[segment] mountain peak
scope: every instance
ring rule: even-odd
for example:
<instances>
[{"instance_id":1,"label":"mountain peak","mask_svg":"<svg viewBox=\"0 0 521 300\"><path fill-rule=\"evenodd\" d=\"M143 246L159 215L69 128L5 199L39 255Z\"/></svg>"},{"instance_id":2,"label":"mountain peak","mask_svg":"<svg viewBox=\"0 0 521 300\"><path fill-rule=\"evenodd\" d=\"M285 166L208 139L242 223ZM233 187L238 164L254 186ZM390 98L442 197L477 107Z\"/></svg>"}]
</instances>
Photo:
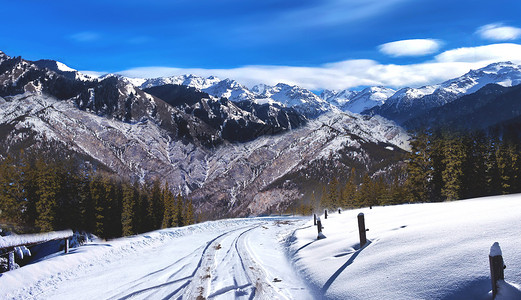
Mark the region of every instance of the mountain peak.
<instances>
[{"instance_id":1,"label":"mountain peak","mask_svg":"<svg viewBox=\"0 0 521 300\"><path fill-rule=\"evenodd\" d=\"M7 55L2 51L0 51L0 64L3 60L4 61L9 59L12 58Z\"/></svg>"}]
</instances>

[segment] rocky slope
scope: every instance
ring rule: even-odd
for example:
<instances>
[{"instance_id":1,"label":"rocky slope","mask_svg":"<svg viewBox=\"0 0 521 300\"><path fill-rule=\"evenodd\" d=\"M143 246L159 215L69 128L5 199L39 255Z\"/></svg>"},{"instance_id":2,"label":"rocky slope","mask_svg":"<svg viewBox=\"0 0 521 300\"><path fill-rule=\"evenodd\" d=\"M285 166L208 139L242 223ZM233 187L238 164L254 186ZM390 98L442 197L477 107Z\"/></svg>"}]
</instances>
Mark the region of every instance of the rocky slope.
<instances>
[{"instance_id":1,"label":"rocky slope","mask_svg":"<svg viewBox=\"0 0 521 300\"><path fill-rule=\"evenodd\" d=\"M510 87L506 87L496 84L489 84L476 92L471 94L460 97L452 102L440 107L434 108L406 122L404 125L409 128L449 128L452 130L485 130L511 121L521 117L521 85Z\"/></svg>"},{"instance_id":2,"label":"rocky slope","mask_svg":"<svg viewBox=\"0 0 521 300\"><path fill-rule=\"evenodd\" d=\"M43 66L18 58L12 58L1 53L0 58L0 137L3 142L0 146L0 156L21 149L54 149L54 155L72 155L122 176L145 181L156 178L168 184L174 191L190 196L198 210L210 217L257 214L281 210L303 195L309 181L327 183L327 174L332 169L346 173L354 166L370 171L375 171L397 162L408 145L408 136L400 127L380 117L364 117L347 113L333 112L321 115L309 122L298 111L268 103L258 103L246 100L233 102L225 98L215 98L199 90L172 85L161 93L151 90L143 91L127 80L114 76L84 81L70 75L76 71L62 70L54 71L52 62ZM299 93L294 87L279 86L280 91Z\"/></svg>"}]
</instances>

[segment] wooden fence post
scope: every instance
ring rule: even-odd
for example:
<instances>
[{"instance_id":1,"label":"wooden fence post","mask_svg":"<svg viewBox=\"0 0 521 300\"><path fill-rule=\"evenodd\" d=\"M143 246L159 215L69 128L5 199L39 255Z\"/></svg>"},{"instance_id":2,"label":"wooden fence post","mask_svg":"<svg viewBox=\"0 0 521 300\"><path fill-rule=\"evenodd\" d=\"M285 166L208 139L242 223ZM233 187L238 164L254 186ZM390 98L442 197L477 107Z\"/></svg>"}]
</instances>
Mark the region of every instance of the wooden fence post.
<instances>
[{"instance_id":1,"label":"wooden fence post","mask_svg":"<svg viewBox=\"0 0 521 300\"><path fill-rule=\"evenodd\" d=\"M66 255L69 251L69 238L66 238L65 241L65 245L64 252Z\"/></svg>"},{"instance_id":2,"label":"wooden fence post","mask_svg":"<svg viewBox=\"0 0 521 300\"><path fill-rule=\"evenodd\" d=\"M489 257L490 268L492 285L492 290L493 298L494 300L498 292L498 288L497 283L498 280L504 280L504 270L506 267L504 264L502 256L502 251L497 241L491 247Z\"/></svg>"},{"instance_id":3,"label":"wooden fence post","mask_svg":"<svg viewBox=\"0 0 521 300\"><path fill-rule=\"evenodd\" d=\"M326 220L328 215L327 209L326 209L324 213L325 217Z\"/></svg>"},{"instance_id":4,"label":"wooden fence post","mask_svg":"<svg viewBox=\"0 0 521 300\"><path fill-rule=\"evenodd\" d=\"M360 248L361 248L365 245L367 241L366 236L365 222L363 213L359 213L358 216L359 238L360 236Z\"/></svg>"},{"instance_id":5,"label":"wooden fence post","mask_svg":"<svg viewBox=\"0 0 521 300\"><path fill-rule=\"evenodd\" d=\"M14 270L15 268L15 257L14 250L8 253L8 271Z\"/></svg>"},{"instance_id":6,"label":"wooden fence post","mask_svg":"<svg viewBox=\"0 0 521 300\"><path fill-rule=\"evenodd\" d=\"M322 227L323 229L320 218L317 218L317 230L318 232L317 239L321 239L326 237L322 234Z\"/></svg>"},{"instance_id":7,"label":"wooden fence post","mask_svg":"<svg viewBox=\"0 0 521 300\"><path fill-rule=\"evenodd\" d=\"M317 223L317 219L316 214L313 214L314 220L314 224L316 227Z\"/></svg>"}]
</instances>

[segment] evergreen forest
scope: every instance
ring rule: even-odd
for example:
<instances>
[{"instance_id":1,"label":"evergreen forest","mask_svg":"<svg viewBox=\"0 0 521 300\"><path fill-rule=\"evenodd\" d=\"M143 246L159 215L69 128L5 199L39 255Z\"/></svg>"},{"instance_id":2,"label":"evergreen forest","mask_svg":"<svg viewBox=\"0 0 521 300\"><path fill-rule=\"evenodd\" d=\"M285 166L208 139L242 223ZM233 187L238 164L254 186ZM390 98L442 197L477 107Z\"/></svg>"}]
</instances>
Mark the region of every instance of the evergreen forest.
<instances>
[{"instance_id":1,"label":"evergreen forest","mask_svg":"<svg viewBox=\"0 0 521 300\"><path fill-rule=\"evenodd\" d=\"M159 179L148 183L134 182L100 170L92 165L69 158L56 159L49 155L22 152L15 155L9 155L0 161L0 224L10 230L21 233L34 232L43 232L70 228L76 230L89 232L104 238L110 238L135 234L162 228L189 225L196 221L191 200L179 195L173 195L167 184L162 184Z\"/></svg>"},{"instance_id":2,"label":"evergreen forest","mask_svg":"<svg viewBox=\"0 0 521 300\"><path fill-rule=\"evenodd\" d=\"M151 182L140 182L118 177L89 163L69 157L59 159L52 155L20 152L0 158L0 224L10 230L21 233L32 232L43 232L69 228L93 233L104 238L110 238L135 234L162 228L188 225L202 220L202 216L196 216L191 199L179 194L174 195L168 185L158 178ZM445 131L422 131L415 134L411 144L412 151L404 156L402 162L385 171L372 174L354 168L343 173L351 174L345 178L333 178L315 187L312 191L288 207L286 212L307 215L326 209L332 210L406 203L436 202L521 192L521 148L518 140L497 137L480 132L458 134Z\"/></svg>"}]
</instances>

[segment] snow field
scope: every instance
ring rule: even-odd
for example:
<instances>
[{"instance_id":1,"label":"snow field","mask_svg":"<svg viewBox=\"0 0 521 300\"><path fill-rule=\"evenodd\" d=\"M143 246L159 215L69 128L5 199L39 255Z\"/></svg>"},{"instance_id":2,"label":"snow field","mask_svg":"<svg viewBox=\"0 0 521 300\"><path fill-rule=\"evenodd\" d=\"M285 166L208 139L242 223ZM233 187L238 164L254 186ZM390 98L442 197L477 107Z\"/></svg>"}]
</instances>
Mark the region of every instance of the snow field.
<instances>
[{"instance_id":1,"label":"snow field","mask_svg":"<svg viewBox=\"0 0 521 300\"><path fill-rule=\"evenodd\" d=\"M207 222L186 227L165 229L110 241L97 241L71 250L69 254L58 253L47 257L38 262L0 275L0 299L195 299L202 297L209 299L491 299L491 286L488 255L500 253L493 244L498 241L506 265L505 274L506 281L500 281L497 299L521 299L521 195L511 195L442 203L416 204L368 208L330 213L327 220L321 215L325 239L317 240L317 230L311 217L300 218L290 217L235 219ZM357 214L364 212L368 243L360 249L357 222Z\"/></svg>"},{"instance_id":2,"label":"snow field","mask_svg":"<svg viewBox=\"0 0 521 300\"><path fill-rule=\"evenodd\" d=\"M512 195L443 203L418 204L368 208L329 214L328 219L321 218L326 239L317 240L317 230L310 219L304 229L295 231L289 251L296 267L322 297L332 299L492 299L488 293L491 289L488 255L493 242L499 242L506 266L505 273L506 284L517 293L516 297L503 299L520 299L521 292L514 285L521 285L521 195ZM357 220L357 214L364 212L369 243L360 249Z\"/></svg>"}]
</instances>

